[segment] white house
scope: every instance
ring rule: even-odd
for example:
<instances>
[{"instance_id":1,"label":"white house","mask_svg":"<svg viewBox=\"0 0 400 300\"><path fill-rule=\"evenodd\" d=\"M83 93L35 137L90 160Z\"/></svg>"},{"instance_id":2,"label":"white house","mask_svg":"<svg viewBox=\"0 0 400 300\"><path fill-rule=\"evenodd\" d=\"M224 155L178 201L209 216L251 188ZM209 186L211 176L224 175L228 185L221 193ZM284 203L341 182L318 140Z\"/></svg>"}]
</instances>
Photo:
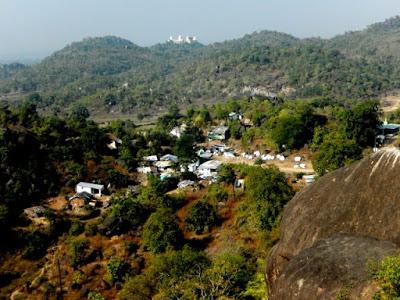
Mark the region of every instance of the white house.
<instances>
[{"instance_id":1,"label":"white house","mask_svg":"<svg viewBox=\"0 0 400 300\"><path fill-rule=\"evenodd\" d=\"M147 156L143 157L144 162L145 161L152 162L158 161L157 155L149 155L151 156Z\"/></svg>"},{"instance_id":2,"label":"white house","mask_svg":"<svg viewBox=\"0 0 400 300\"><path fill-rule=\"evenodd\" d=\"M197 169L199 167L200 163L199 161L196 161L191 163L186 166L185 165L181 165L180 168L181 172L186 172L186 171L194 173Z\"/></svg>"},{"instance_id":3,"label":"white house","mask_svg":"<svg viewBox=\"0 0 400 300\"><path fill-rule=\"evenodd\" d=\"M196 36L185 36L179 35L176 39L171 36L169 37L168 42L171 42L175 44L190 44L196 42L197 40Z\"/></svg>"},{"instance_id":4,"label":"white house","mask_svg":"<svg viewBox=\"0 0 400 300\"><path fill-rule=\"evenodd\" d=\"M157 173L157 168L155 167L148 166L144 166L142 167L138 167L137 170L138 173L147 174Z\"/></svg>"},{"instance_id":5,"label":"white house","mask_svg":"<svg viewBox=\"0 0 400 300\"><path fill-rule=\"evenodd\" d=\"M214 127L208 134L208 139L211 140L219 140L221 141L226 139L226 134L229 129L229 127L225 126L217 126L219 127Z\"/></svg>"},{"instance_id":6,"label":"white house","mask_svg":"<svg viewBox=\"0 0 400 300\"><path fill-rule=\"evenodd\" d=\"M187 126L184 122L181 126L174 127L170 132L170 135L174 136L178 138L180 138L185 131L186 131Z\"/></svg>"},{"instance_id":7,"label":"white house","mask_svg":"<svg viewBox=\"0 0 400 300\"><path fill-rule=\"evenodd\" d=\"M205 159L207 160L212 158L213 154L211 151L212 150L208 150L204 151L203 149L200 149L197 153L198 157L203 158L201 159Z\"/></svg>"},{"instance_id":8,"label":"white house","mask_svg":"<svg viewBox=\"0 0 400 300\"><path fill-rule=\"evenodd\" d=\"M79 193L86 192L91 194L95 196L101 196L104 189L104 185L90 183L82 182L81 182L76 185L76 192Z\"/></svg>"}]
</instances>

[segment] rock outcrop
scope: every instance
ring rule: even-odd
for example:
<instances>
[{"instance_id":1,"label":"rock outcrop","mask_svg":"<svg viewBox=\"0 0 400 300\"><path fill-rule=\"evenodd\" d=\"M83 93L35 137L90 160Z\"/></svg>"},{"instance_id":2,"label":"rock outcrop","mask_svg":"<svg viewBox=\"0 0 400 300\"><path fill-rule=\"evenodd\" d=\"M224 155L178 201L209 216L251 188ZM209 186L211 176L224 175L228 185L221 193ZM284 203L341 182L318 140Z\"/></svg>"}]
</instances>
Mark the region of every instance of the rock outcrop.
<instances>
[{"instance_id":1,"label":"rock outcrop","mask_svg":"<svg viewBox=\"0 0 400 300\"><path fill-rule=\"evenodd\" d=\"M355 294L368 286L366 274L360 271L360 265L366 265L368 259L381 259L383 255L393 252L400 243L400 151L396 149L384 149L350 166L328 174L296 195L288 204L283 213L281 225L281 240L270 252L267 263L267 277L270 288L270 299L331 299L332 293L337 292L338 285L344 287L348 284L350 289L349 293L356 299L365 298L360 294ZM303 283L304 288L298 290L296 296L290 287L303 278L309 278L308 283ZM344 275L348 272L360 276L358 281L352 281ZM311 289L307 284L313 284L314 291L323 290L320 294L311 297ZM337 234L346 234L346 239L338 238ZM385 243L381 243L375 240L390 242L390 247ZM332 274L325 273L326 268L332 270ZM358 249L360 261L354 251Z\"/></svg>"},{"instance_id":2,"label":"rock outcrop","mask_svg":"<svg viewBox=\"0 0 400 300\"><path fill-rule=\"evenodd\" d=\"M397 246L391 242L383 241L379 241L373 238L347 235L335 235L335 236L317 241L313 246L302 251L296 256L288 262L283 271L274 283L273 294L273 299L280 299L284 300L289 299L307 300L314 299L337 299L340 295L355 299L372 299L373 294L377 291L377 287L370 281L370 274L366 264L369 260L380 260L386 256L394 254L397 250Z\"/></svg>"}]
</instances>

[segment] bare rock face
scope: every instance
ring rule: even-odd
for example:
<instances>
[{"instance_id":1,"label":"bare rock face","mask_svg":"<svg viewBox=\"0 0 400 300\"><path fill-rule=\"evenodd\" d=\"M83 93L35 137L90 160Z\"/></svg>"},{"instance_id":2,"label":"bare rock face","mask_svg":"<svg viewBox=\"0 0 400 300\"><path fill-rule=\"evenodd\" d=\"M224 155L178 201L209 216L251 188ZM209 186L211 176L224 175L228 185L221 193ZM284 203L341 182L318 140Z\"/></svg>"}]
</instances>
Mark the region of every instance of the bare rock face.
<instances>
[{"instance_id":1,"label":"bare rock face","mask_svg":"<svg viewBox=\"0 0 400 300\"><path fill-rule=\"evenodd\" d=\"M317 241L313 246L302 251L296 256L288 262L283 271L274 283L273 288L270 292L271 299L297 299L301 300L320 299L338 299L339 295L348 299L372 299L373 294L377 291L377 287L370 281L370 274L367 266L369 261L380 260L386 256L394 254L397 250L397 246L390 242L377 240L369 237L365 237L346 235L336 235L329 238Z\"/></svg>"},{"instance_id":2,"label":"bare rock face","mask_svg":"<svg viewBox=\"0 0 400 300\"><path fill-rule=\"evenodd\" d=\"M338 234L346 234L354 236L363 236L383 241L388 241L400 246L400 151L396 149L386 149L372 155L352 165L328 174L296 195L288 204L283 213L281 225L281 240L270 252L267 263L267 277L270 288L270 299L284 299L275 297L278 283L284 285L281 277L298 258L296 256L303 255L305 249L315 249L311 252L315 256L318 248L312 248L318 241L329 238ZM350 253L343 252L344 257L352 257ZM307 299L320 299L317 296ZM353 247L358 247L356 240ZM363 245L367 248L366 240ZM335 259L329 261L334 264ZM286 299L292 299L289 295ZM348 246L346 251L351 250ZM294 270L292 265L290 270ZM331 299L323 297L321 299Z\"/></svg>"}]
</instances>

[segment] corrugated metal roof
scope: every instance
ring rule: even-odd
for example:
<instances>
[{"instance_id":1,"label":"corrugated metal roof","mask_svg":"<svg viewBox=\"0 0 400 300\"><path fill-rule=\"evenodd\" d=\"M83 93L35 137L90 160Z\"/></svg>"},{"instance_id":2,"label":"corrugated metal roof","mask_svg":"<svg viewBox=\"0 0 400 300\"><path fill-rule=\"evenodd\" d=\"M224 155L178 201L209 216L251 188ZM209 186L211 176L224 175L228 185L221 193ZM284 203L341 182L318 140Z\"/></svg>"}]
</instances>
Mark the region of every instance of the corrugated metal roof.
<instances>
[{"instance_id":1,"label":"corrugated metal roof","mask_svg":"<svg viewBox=\"0 0 400 300\"><path fill-rule=\"evenodd\" d=\"M95 189L99 189L100 190L104 188L104 185L97 184L91 183L81 182L77 184L77 186L86 187Z\"/></svg>"},{"instance_id":2,"label":"corrugated metal roof","mask_svg":"<svg viewBox=\"0 0 400 300\"><path fill-rule=\"evenodd\" d=\"M383 124L377 127L382 130L383 129L393 130L398 129L400 128L400 125L398 124Z\"/></svg>"}]
</instances>

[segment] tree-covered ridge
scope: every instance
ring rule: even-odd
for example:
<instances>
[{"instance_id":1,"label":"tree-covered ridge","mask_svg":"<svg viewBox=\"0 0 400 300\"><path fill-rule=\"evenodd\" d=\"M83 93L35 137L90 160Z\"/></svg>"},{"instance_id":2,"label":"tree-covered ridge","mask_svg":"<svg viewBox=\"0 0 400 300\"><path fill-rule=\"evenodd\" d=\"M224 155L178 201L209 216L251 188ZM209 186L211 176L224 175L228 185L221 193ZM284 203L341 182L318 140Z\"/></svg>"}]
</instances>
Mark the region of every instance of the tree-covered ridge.
<instances>
[{"instance_id":1,"label":"tree-covered ridge","mask_svg":"<svg viewBox=\"0 0 400 300\"><path fill-rule=\"evenodd\" d=\"M14 76L15 73L24 69L25 69L26 66L22 64L18 63L12 63L10 64L0 64L0 80L4 80Z\"/></svg>"},{"instance_id":2,"label":"tree-covered ridge","mask_svg":"<svg viewBox=\"0 0 400 300\"><path fill-rule=\"evenodd\" d=\"M399 45L400 17L396 16L385 21L368 26L366 30L349 32L343 35L336 36L327 43L331 47L336 47L345 53L350 56L364 56L368 59L391 58L399 59L400 57Z\"/></svg>"},{"instance_id":3,"label":"tree-covered ridge","mask_svg":"<svg viewBox=\"0 0 400 300\"><path fill-rule=\"evenodd\" d=\"M281 97L328 96L338 98L365 98L376 97L399 88L400 82L398 35L400 28L397 17L369 27L362 31L346 33L329 40L319 39L299 39L286 34L268 31L255 32L238 39L205 46L199 43L188 45L177 45L170 43L159 44L151 47L139 47L128 41L117 37L90 38L70 45L48 57L38 64L0 78L0 92L5 93L19 91L26 93L36 91L40 92L44 101L39 106L54 108L63 111L73 103L78 102L85 104L92 112L101 113L114 112L151 114L156 107L167 107L173 103L183 107L192 103L213 102L226 98L249 96L255 94L272 95L276 94Z\"/></svg>"}]
</instances>

